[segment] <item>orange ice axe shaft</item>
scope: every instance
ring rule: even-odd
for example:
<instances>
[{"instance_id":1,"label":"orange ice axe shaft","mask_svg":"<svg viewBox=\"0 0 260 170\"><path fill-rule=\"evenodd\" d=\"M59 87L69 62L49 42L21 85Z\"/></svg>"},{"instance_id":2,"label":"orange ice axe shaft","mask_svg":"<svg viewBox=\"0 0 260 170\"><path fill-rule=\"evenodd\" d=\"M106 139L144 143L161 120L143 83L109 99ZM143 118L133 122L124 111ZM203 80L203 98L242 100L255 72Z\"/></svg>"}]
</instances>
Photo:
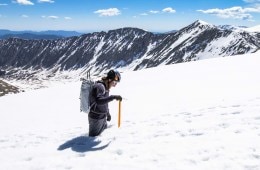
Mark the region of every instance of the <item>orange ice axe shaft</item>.
<instances>
[{"instance_id":1,"label":"orange ice axe shaft","mask_svg":"<svg viewBox=\"0 0 260 170\"><path fill-rule=\"evenodd\" d=\"M121 123L121 101L119 101L118 115L118 129L120 127Z\"/></svg>"}]
</instances>

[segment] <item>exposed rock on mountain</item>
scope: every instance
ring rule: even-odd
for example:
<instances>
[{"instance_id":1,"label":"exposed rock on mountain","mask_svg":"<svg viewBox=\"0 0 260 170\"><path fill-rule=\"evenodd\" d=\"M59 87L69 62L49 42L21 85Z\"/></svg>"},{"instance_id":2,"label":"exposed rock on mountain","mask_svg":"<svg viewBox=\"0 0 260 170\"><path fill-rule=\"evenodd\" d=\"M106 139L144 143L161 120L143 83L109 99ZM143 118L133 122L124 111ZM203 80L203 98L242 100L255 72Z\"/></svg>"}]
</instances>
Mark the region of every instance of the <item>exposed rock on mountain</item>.
<instances>
[{"instance_id":1,"label":"exposed rock on mountain","mask_svg":"<svg viewBox=\"0 0 260 170\"><path fill-rule=\"evenodd\" d=\"M71 76L67 75L68 71L73 73L73 77L79 77L89 70L93 73L99 73L108 69L113 68L136 70L161 65L192 61L209 58L230 56L238 54L251 53L257 51L260 47L260 33L254 32L248 32L241 29L230 29L212 25L199 20L178 31L162 34L155 34L136 28L124 28L113 30L106 32L97 32L74 37L52 40L27 40L15 38L11 38L6 40L0 40L0 69L5 71L5 78L12 79L24 79L29 80L48 79L63 74L63 78L71 78Z\"/></svg>"},{"instance_id":2,"label":"exposed rock on mountain","mask_svg":"<svg viewBox=\"0 0 260 170\"><path fill-rule=\"evenodd\" d=\"M5 82L2 80L0 80L0 97L10 93L16 93L20 92L19 89L19 88L9 84L10 83Z\"/></svg>"}]
</instances>

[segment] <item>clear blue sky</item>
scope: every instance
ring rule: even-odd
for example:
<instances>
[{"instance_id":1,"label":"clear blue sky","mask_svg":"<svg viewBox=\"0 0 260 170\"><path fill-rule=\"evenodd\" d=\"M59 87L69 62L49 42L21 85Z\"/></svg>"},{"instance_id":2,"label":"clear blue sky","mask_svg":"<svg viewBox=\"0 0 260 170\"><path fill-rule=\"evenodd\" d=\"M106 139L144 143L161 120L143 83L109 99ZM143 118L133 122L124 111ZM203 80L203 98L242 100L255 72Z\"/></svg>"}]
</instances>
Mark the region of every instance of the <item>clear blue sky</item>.
<instances>
[{"instance_id":1,"label":"clear blue sky","mask_svg":"<svg viewBox=\"0 0 260 170\"><path fill-rule=\"evenodd\" d=\"M125 27L135 27L150 31L157 31L159 32L175 30L186 26L199 19L212 24L221 25L251 26L260 25L260 0L0 0L0 29L41 31L46 30L71 30L83 32L103 31Z\"/></svg>"}]
</instances>

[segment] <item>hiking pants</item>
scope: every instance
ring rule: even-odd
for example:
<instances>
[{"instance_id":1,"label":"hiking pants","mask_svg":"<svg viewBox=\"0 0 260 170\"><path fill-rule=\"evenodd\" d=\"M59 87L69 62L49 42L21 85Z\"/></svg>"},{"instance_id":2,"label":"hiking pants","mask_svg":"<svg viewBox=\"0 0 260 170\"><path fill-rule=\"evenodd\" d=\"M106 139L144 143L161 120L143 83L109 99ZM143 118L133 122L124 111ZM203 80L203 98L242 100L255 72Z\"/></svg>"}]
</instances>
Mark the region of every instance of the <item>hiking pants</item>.
<instances>
[{"instance_id":1,"label":"hiking pants","mask_svg":"<svg viewBox=\"0 0 260 170\"><path fill-rule=\"evenodd\" d=\"M107 127L107 122L106 117L102 119L95 119L88 117L89 125L89 136L93 136L92 137L100 135Z\"/></svg>"}]
</instances>

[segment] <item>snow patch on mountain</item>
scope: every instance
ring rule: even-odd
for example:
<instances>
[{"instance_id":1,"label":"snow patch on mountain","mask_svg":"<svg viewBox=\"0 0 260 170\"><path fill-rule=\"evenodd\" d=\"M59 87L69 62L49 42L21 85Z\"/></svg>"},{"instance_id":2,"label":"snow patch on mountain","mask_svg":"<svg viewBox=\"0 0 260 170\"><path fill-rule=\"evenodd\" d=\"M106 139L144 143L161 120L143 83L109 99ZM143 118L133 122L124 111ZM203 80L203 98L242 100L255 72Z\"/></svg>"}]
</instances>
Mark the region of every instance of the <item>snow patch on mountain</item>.
<instances>
[{"instance_id":1,"label":"snow patch on mountain","mask_svg":"<svg viewBox=\"0 0 260 170\"><path fill-rule=\"evenodd\" d=\"M256 32L260 33L260 25L257 25L257 26L246 28L244 29L247 31L252 32Z\"/></svg>"}]
</instances>

